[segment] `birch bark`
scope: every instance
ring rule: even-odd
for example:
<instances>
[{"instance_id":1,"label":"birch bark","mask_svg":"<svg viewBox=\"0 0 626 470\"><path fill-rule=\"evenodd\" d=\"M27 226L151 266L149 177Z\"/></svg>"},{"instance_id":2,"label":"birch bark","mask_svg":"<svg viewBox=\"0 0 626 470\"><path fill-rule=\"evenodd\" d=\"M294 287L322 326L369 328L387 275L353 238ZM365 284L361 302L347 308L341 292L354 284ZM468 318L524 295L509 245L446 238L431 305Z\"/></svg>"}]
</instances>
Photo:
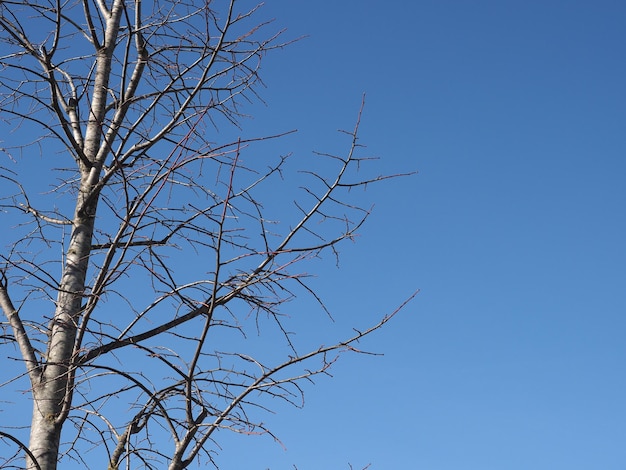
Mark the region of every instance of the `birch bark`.
<instances>
[{"instance_id":1,"label":"birch bark","mask_svg":"<svg viewBox=\"0 0 626 470\"><path fill-rule=\"evenodd\" d=\"M65 263L57 297L54 315L49 326L49 340L44 363L41 367L39 379L33 385L33 409L29 447L35 459L27 458L27 469L56 470L61 431L71 406L74 375L72 362L75 357L76 336L85 295L85 288L98 202L97 184L99 180L103 163L108 153L107 143L103 141L103 128L106 112L108 89L111 73L111 61L115 48L123 6L123 0L116 0L111 10L105 12L107 18L104 42L97 52L96 71L91 104L82 153L87 159L79 161L81 180L76 202L71 234L65 257Z\"/></svg>"}]
</instances>

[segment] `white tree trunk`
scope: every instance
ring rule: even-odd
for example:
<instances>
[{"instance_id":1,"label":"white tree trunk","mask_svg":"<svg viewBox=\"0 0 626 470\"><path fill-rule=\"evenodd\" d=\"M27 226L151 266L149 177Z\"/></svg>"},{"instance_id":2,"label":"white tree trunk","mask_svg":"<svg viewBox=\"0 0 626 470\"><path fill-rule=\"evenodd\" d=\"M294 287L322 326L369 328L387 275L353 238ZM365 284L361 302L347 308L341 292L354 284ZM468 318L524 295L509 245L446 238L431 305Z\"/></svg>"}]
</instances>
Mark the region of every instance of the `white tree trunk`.
<instances>
[{"instance_id":1,"label":"white tree trunk","mask_svg":"<svg viewBox=\"0 0 626 470\"><path fill-rule=\"evenodd\" d=\"M111 71L111 59L121 11L118 0L112 16L107 24L106 40L113 46L100 48L97 58L97 68L90 114L83 153L91 166L81 162L81 183L77 198L72 231L68 247L54 315L49 327L49 339L45 364L42 369L39 383L33 384L34 404L29 447L42 470L56 470L61 430L71 404L71 396L74 383L74 373L71 367L78 325L84 298L86 276L89 262L98 196L96 186L101 172L102 162L108 152L106 145L102 145L102 125L105 115L106 97ZM29 458L27 466L28 470L39 468Z\"/></svg>"},{"instance_id":2,"label":"white tree trunk","mask_svg":"<svg viewBox=\"0 0 626 470\"><path fill-rule=\"evenodd\" d=\"M90 205L94 207L81 208L84 197L79 197L77 212L74 221L74 226L66 256L66 262L58 296L55 313L50 325L50 338L47 351L47 360L42 369L39 383L34 386L34 395L33 412L30 440L30 448L42 470L56 469L60 438L60 432L67 413L73 382L73 373L70 368L85 285L85 281L88 264L94 224L95 202ZM38 467L32 462L28 462L28 469L34 469Z\"/></svg>"}]
</instances>

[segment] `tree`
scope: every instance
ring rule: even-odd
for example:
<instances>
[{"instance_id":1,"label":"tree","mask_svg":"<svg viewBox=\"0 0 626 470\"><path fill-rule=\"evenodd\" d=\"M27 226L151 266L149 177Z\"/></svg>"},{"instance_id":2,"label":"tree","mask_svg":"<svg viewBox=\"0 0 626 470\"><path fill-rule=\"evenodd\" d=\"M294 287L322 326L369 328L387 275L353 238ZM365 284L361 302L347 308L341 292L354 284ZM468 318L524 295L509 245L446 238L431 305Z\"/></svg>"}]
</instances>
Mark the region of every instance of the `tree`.
<instances>
[{"instance_id":1,"label":"tree","mask_svg":"<svg viewBox=\"0 0 626 470\"><path fill-rule=\"evenodd\" d=\"M0 305L5 316L1 346L24 367L21 375L3 377L3 385L27 382L33 405L29 441L10 427L0 432L4 443L14 449L3 464L44 470L55 469L59 460L74 459L89 468L83 449L100 445L110 468L185 468L193 462L214 462L217 432L272 433L260 418L271 398L301 405L301 382L326 372L342 351L357 351L358 340L383 326L395 312L341 342L303 352L292 334L286 312L288 301L303 293L313 296L323 311L327 309L300 265L336 248L341 241L352 239L369 214L349 192L388 176L358 177L356 169L366 158L357 155L360 112L345 155L316 154L334 165L333 173L304 171L307 180L292 209L277 217L261 203L288 170L289 157L257 158L258 146L279 136L238 137L244 104L258 97L260 59L268 52L286 45L281 32L270 33L271 24L255 22L257 7L245 9L245 2L83 0L74 2L21 0L0 2L2 84L0 106L5 128L14 132L4 150L2 206L12 229L4 233L0 272ZM214 142L218 128L225 141Z\"/></svg>"}]
</instances>

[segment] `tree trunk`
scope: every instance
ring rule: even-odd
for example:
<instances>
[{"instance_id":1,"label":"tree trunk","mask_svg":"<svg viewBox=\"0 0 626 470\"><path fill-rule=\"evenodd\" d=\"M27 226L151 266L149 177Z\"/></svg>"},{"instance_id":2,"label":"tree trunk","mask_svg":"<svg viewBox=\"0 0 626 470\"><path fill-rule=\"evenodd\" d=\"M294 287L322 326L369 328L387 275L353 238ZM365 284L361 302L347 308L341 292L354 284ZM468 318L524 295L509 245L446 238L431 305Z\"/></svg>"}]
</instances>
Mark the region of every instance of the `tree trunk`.
<instances>
[{"instance_id":1,"label":"tree trunk","mask_svg":"<svg viewBox=\"0 0 626 470\"><path fill-rule=\"evenodd\" d=\"M49 325L50 337L39 380L33 387L34 398L32 422L29 448L37 462L27 459L27 469L55 470L57 466L61 430L69 408L74 380L74 373L70 366L73 357L76 335L84 296L86 276L91 248L97 198L85 204L92 187L90 181L94 176L93 172L84 171L76 207L72 232L66 255L66 260L57 300L54 316Z\"/></svg>"},{"instance_id":2,"label":"tree trunk","mask_svg":"<svg viewBox=\"0 0 626 470\"><path fill-rule=\"evenodd\" d=\"M74 380L74 372L71 366L75 348L75 343L85 292L86 275L89 263L98 197L94 191L99 179L103 162L108 151L108 146L102 146L103 134L102 128L106 111L107 93L111 70L111 59L115 46L123 2L116 0L107 21L104 46L97 52L97 64L91 106L83 151L87 161L79 164L81 179L74 215L72 232L66 254L64 269L58 293L54 316L49 325L49 341L40 376L39 383L33 384L34 393L33 413L29 448L37 462L27 459L27 469L56 470L61 430L71 405Z\"/></svg>"}]
</instances>

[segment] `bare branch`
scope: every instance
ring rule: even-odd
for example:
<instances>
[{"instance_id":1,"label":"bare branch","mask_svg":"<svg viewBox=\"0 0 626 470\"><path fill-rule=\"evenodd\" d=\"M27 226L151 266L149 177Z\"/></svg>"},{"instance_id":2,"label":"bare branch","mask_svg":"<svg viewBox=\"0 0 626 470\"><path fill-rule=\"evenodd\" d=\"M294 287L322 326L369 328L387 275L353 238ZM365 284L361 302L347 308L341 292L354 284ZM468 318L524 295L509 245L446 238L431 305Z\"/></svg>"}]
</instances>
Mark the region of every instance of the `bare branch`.
<instances>
[{"instance_id":1,"label":"bare branch","mask_svg":"<svg viewBox=\"0 0 626 470\"><path fill-rule=\"evenodd\" d=\"M13 330L13 336L19 347L26 366L27 371L31 381L34 385L37 381L40 370L39 364L36 358L35 351L30 341L28 334L20 317L9 296L7 288L7 278L4 272L0 272L0 307Z\"/></svg>"}]
</instances>

